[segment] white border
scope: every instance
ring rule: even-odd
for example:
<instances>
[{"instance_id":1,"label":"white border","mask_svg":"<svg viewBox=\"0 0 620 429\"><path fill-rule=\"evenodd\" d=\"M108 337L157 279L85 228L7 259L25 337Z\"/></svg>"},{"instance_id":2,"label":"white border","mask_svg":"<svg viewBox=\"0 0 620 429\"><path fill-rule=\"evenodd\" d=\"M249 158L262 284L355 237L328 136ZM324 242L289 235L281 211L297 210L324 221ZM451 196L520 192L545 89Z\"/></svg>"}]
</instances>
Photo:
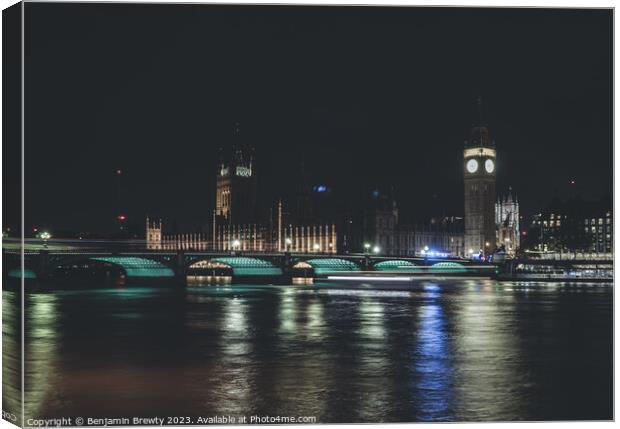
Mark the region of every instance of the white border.
<instances>
[{"instance_id":1,"label":"white border","mask_svg":"<svg viewBox=\"0 0 620 429\"><path fill-rule=\"evenodd\" d=\"M185 3L208 4L285 4L308 5L368 5L387 6L394 5L417 6L435 6L512 7L588 8L615 8L616 1L591 1L587 2L571 0L521 1L498 1L488 0L466 1L453 0L447 1L436 0L432 1L424 0L410 1L406 0L374 1L369 0L363 1L341 0L337 2L316 0L299 0L294 2L277 0L265 1L256 0L202 1L149 0L151 1L134 1L130 3ZM509 427L536 427L557 428L594 425L598 427L603 426L616 425L614 423L568 422L556 423L477 423L467 424L468 427L493 429ZM615 32L615 15L614 17L614 126L620 119L615 107L615 101L618 95L615 80L617 69L616 47L619 38ZM616 355L615 351L616 337L618 330L618 321L615 317L615 310L618 304L618 294L614 293L614 368ZM24 165L23 161L24 149L23 143L24 133L24 119L22 102L22 191L24 186ZM619 178L615 174L614 168L614 203L620 194ZM356 428L360 425L319 425L323 428ZM9 0L0 0L0 6L4 9L17 2ZM22 194L21 208L22 212L22 253L23 249L24 227L23 223L24 201ZM614 224L618 229L620 218L614 204ZM0 429L16 427L4 420L0 420ZM24 332L23 314L24 310L24 302L22 296L22 339ZM23 366L24 346L22 341L22 387L24 382L23 375ZM614 167L617 163L619 156L614 146ZM618 409L618 396L614 395L614 411ZM23 37L24 26L22 25L22 60L24 53ZM614 394L618 374L614 370ZM372 424L378 427L393 427L396 425ZM80 3L101 3L101 1L85 0ZM618 261L614 260L614 267L615 273L618 268ZM0 104L0 128L2 123L2 108ZM614 250L617 255L618 241L615 240ZM399 424L398 427L413 426L413 424ZM415 426L427 426L431 424L416 423ZM24 83L22 78L22 100L24 93ZM280 426L260 426L266 428L276 428ZM109 1L109 3L122 3L125 1ZM0 171L2 156L0 151ZM0 32L0 51L2 37ZM22 6L22 24L24 9ZM614 127L614 144L615 142L615 125ZM0 384L2 375L0 370ZM22 390L22 404L24 399ZM2 203L0 198L0 209ZM616 235L614 231L614 240Z\"/></svg>"}]
</instances>

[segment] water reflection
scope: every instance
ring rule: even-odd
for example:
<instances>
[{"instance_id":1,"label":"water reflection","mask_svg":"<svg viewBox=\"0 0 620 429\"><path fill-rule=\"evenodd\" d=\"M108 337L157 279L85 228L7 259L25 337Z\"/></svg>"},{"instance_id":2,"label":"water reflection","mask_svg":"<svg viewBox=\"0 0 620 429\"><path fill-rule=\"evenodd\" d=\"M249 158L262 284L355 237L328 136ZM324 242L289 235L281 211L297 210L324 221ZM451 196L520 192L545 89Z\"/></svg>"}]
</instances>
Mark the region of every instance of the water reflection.
<instances>
[{"instance_id":1,"label":"water reflection","mask_svg":"<svg viewBox=\"0 0 620 429\"><path fill-rule=\"evenodd\" d=\"M427 421L436 421L449 420L449 410L452 398L453 368L452 355L448 342L448 336L444 312L439 302L440 290L439 286L435 284L429 284L424 287L425 299L419 312L419 317L417 343L413 353L414 370L412 377L414 381L413 388L415 392L414 396L418 398L416 420Z\"/></svg>"},{"instance_id":2,"label":"water reflection","mask_svg":"<svg viewBox=\"0 0 620 429\"><path fill-rule=\"evenodd\" d=\"M30 294L26 297L25 310L25 334L26 338L25 359L25 402L24 411L26 418L40 416L44 408L51 405L61 405L65 399L63 393L50 388L54 383L54 377L58 377L56 364L58 353L58 321L57 296L50 294Z\"/></svg>"},{"instance_id":3,"label":"water reflection","mask_svg":"<svg viewBox=\"0 0 620 429\"><path fill-rule=\"evenodd\" d=\"M222 323L220 340L222 353L214 371L219 374L221 379L227 386L226 393L214 397L214 408L231 415L240 414L245 410L249 409L249 405L253 374L250 354L252 350L251 334L248 329L247 318L247 305L241 298L234 296L226 300L222 309Z\"/></svg>"},{"instance_id":4,"label":"water reflection","mask_svg":"<svg viewBox=\"0 0 620 429\"><path fill-rule=\"evenodd\" d=\"M527 372L521 372L519 366L521 361L520 350L513 328L517 325L514 295L510 284L498 288L495 281L470 281L469 286L473 286L474 292L469 295L469 299L461 304L454 314L455 343L454 356L457 374L454 388L458 392L456 404L457 413L469 421L504 420L514 419L519 413L522 396L518 388L527 386ZM488 398L493 398L491 404Z\"/></svg>"},{"instance_id":5,"label":"water reflection","mask_svg":"<svg viewBox=\"0 0 620 429\"><path fill-rule=\"evenodd\" d=\"M30 296L26 331L29 401L28 412L45 416L92 414L111 417L132 414L207 415L315 415L318 422L449 421L535 419L577 417L604 419L612 416L612 288L603 286L516 284L468 280L428 283L412 289L397 291L372 290L363 285L347 289L326 284L289 286L219 285L181 289L154 288L60 291ZM16 364L20 358L15 353L19 329L5 318L3 323L5 363ZM16 315L15 297L4 291L4 316ZM20 392L5 388L4 407L10 406ZM17 379L5 364L3 376L11 383Z\"/></svg>"},{"instance_id":6,"label":"water reflection","mask_svg":"<svg viewBox=\"0 0 620 429\"><path fill-rule=\"evenodd\" d=\"M22 385L21 374L22 370L21 325L21 300L17 293L10 291L3 291L2 302L2 356L3 360L2 371L2 410L17 418L16 424L21 425L21 417L22 409L21 405L22 393L21 389Z\"/></svg>"}]
</instances>

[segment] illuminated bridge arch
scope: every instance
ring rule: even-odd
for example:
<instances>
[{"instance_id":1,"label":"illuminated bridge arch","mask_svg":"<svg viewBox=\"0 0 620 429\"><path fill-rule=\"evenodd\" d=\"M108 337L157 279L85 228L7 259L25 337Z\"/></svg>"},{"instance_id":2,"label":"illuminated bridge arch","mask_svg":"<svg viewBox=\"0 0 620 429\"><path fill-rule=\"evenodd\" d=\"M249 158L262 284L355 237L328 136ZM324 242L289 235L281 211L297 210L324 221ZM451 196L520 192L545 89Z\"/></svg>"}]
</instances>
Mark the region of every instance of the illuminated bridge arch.
<instances>
[{"instance_id":1,"label":"illuminated bridge arch","mask_svg":"<svg viewBox=\"0 0 620 429\"><path fill-rule=\"evenodd\" d=\"M467 272L467 268L462 264L457 262L453 262L445 261L443 262L439 262L432 265L431 268L434 269L451 272Z\"/></svg>"},{"instance_id":2,"label":"illuminated bridge arch","mask_svg":"<svg viewBox=\"0 0 620 429\"><path fill-rule=\"evenodd\" d=\"M417 266L413 262L405 260L384 260L374 264L374 269L378 271L409 271L415 268Z\"/></svg>"},{"instance_id":3,"label":"illuminated bridge arch","mask_svg":"<svg viewBox=\"0 0 620 429\"><path fill-rule=\"evenodd\" d=\"M249 257L220 257L204 260L196 261L189 266L189 270L204 269L212 270L221 269L231 269L234 276L277 276L282 275L282 270L269 261L257 258Z\"/></svg>"},{"instance_id":4,"label":"illuminated bridge arch","mask_svg":"<svg viewBox=\"0 0 620 429\"><path fill-rule=\"evenodd\" d=\"M317 258L299 262L292 267L295 269L313 269L315 274L322 274L334 272L349 271L360 271L360 267L355 263L344 259L336 258Z\"/></svg>"},{"instance_id":5,"label":"illuminated bridge arch","mask_svg":"<svg viewBox=\"0 0 620 429\"><path fill-rule=\"evenodd\" d=\"M7 275L12 278L14 278L21 279L22 275L22 270L18 268L19 269L13 269L9 270ZM36 279L37 277L35 271L26 268L23 272L25 280L26 279Z\"/></svg>"},{"instance_id":6,"label":"illuminated bridge arch","mask_svg":"<svg viewBox=\"0 0 620 429\"><path fill-rule=\"evenodd\" d=\"M92 257L87 259L89 260L117 266L121 268L128 277L174 277L174 271L170 268L160 262L145 258L129 256L107 256L103 257Z\"/></svg>"}]
</instances>

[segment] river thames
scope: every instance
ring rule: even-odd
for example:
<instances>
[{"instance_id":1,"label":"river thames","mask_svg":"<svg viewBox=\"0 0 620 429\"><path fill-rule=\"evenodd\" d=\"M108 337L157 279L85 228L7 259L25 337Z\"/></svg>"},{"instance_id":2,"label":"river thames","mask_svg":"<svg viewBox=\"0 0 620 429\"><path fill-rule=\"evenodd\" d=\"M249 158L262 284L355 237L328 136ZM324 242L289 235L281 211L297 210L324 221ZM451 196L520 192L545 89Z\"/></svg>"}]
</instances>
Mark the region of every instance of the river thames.
<instances>
[{"instance_id":1,"label":"river thames","mask_svg":"<svg viewBox=\"0 0 620 429\"><path fill-rule=\"evenodd\" d=\"M187 417L195 424L198 416L309 416L318 422L495 421L529 420L612 419L613 367L613 293L611 284L497 282L492 280L456 280L423 283L408 291L374 290L363 284L349 289L332 284L275 286L231 285L180 288L118 287L31 293L26 298L26 418L75 417ZM20 364L11 349L18 328L7 320L16 315L15 292L3 291L4 329L5 389L4 410L13 406L9 382L17 380L10 370Z\"/></svg>"}]
</instances>

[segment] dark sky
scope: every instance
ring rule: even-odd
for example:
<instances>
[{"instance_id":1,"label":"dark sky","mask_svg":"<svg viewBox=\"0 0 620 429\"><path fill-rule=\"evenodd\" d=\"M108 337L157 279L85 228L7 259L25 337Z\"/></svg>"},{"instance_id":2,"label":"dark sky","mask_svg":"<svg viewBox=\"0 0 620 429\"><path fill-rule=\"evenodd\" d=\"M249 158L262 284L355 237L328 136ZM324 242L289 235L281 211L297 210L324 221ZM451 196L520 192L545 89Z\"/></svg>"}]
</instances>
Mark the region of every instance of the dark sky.
<instances>
[{"instance_id":1,"label":"dark sky","mask_svg":"<svg viewBox=\"0 0 620 429\"><path fill-rule=\"evenodd\" d=\"M149 211L177 221L182 229L208 225L213 204L217 147L229 145L235 119L240 121L244 138L255 145L263 206L293 189L302 151L313 183L326 183L345 192L372 184L395 186L403 216L420 219L435 214L463 215L462 148L472 122L472 96L481 93L487 110L487 121L498 148L498 191L511 186L518 192L523 212L529 214L545 206L554 195L566 196L571 178L577 182L575 191L592 200L612 192L612 11L606 10L424 8L85 4L26 4L26 224L87 231L106 231L113 228L117 168L123 169L124 212L136 223Z\"/></svg>"}]
</instances>

